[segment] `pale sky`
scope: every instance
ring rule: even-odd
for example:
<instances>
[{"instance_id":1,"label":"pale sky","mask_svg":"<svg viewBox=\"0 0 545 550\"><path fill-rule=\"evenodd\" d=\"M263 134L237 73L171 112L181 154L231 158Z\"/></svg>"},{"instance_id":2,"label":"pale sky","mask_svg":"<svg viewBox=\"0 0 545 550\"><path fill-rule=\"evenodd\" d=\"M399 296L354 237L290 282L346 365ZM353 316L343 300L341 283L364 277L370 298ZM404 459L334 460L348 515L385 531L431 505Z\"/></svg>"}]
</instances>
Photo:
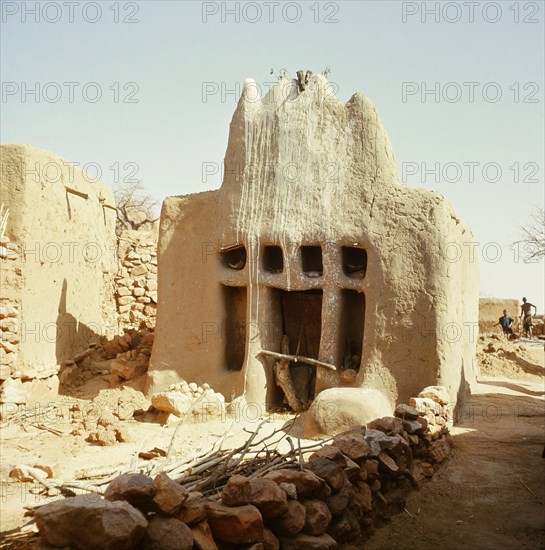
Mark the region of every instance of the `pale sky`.
<instances>
[{"instance_id":1,"label":"pale sky","mask_svg":"<svg viewBox=\"0 0 545 550\"><path fill-rule=\"evenodd\" d=\"M141 180L157 198L219 188L230 120L245 78L253 77L265 93L283 67L291 77L299 68L319 72L330 67L329 78L340 101L346 101L357 91L374 100L393 145L401 181L410 186L431 188L443 194L472 229L481 268L481 295L514 298L526 297L544 312L544 263L526 264L512 243L520 236L518 228L544 200L544 1L450 2L351 1L347 2L189 2L185 1L13 2L2 0L1 67L1 143L30 143L85 166L91 178L99 174L106 184L129 178Z\"/></svg>"}]
</instances>

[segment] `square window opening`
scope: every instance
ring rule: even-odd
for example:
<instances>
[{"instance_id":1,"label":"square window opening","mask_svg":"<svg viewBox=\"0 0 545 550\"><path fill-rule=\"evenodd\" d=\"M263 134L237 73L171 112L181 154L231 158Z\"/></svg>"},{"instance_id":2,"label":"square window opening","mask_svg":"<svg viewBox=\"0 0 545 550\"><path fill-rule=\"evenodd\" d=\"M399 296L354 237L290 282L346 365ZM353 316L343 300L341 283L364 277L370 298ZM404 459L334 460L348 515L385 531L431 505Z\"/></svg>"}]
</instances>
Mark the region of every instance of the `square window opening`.
<instances>
[{"instance_id":1,"label":"square window opening","mask_svg":"<svg viewBox=\"0 0 545 550\"><path fill-rule=\"evenodd\" d=\"M365 277L367 266L367 253L365 249L354 247L342 246L342 266L344 274L351 278L358 279L362 279Z\"/></svg>"},{"instance_id":2,"label":"square window opening","mask_svg":"<svg viewBox=\"0 0 545 550\"><path fill-rule=\"evenodd\" d=\"M318 277L323 275L322 251L320 246L301 246L302 269L306 276L313 277Z\"/></svg>"},{"instance_id":3,"label":"square window opening","mask_svg":"<svg viewBox=\"0 0 545 550\"><path fill-rule=\"evenodd\" d=\"M247 254L244 245L236 245L227 249L221 250L221 258L222 264L226 267L230 269L237 270L241 270L245 267L247 259Z\"/></svg>"},{"instance_id":4,"label":"square window opening","mask_svg":"<svg viewBox=\"0 0 545 550\"><path fill-rule=\"evenodd\" d=\"M271 245L269 246L265 246L263 252L263 267L265 271L272 273L282 273L284 269L284 265L283 254L282 250L280 246Z\"/></svg>"}]
</instances>

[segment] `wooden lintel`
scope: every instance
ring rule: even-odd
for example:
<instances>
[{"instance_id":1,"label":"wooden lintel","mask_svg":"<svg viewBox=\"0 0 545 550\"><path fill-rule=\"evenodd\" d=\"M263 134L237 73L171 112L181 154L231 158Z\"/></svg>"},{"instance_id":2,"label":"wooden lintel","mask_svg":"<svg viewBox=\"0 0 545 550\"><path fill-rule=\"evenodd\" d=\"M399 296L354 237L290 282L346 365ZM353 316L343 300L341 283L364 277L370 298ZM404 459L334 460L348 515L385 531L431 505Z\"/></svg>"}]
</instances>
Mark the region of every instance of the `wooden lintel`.
<instances>
[{"instance_id":1,"label":"wooden lintel","mask_svg":"<svg viewBox=\"0 0 545 550\"><path fill-rule=\"evenodd\" d=\"M85 199L88 199L89 195L76 189L69 187L65 185L65 188L67 192L74 194L81 197Z\"/></svg>"}]
</instances>

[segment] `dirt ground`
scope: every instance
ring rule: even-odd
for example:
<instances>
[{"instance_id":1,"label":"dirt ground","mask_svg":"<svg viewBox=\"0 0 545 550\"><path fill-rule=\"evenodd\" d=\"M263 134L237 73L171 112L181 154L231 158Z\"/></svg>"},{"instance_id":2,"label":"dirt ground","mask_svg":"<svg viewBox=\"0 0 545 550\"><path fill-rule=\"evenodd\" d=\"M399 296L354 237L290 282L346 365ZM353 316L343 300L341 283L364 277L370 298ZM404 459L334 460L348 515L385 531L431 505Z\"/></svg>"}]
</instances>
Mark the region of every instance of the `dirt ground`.
<instances>
[{"instance_id":1,"label":"dirt ground","mask_svg":"<svg viewBox=\"0 0 545 550\"><path fill-rule=\"evenodd\" d=\"M545 390L543 341L521 340L511 344L487 335L479 341L477 359L480 374L478 383L473 387L471 400L461 409L459 421L452 431L455 446L452 455L440 468L431 481L409 496L404 513L394 516L389 523L378 528L365 549L418 549L498 548L505 549L542 548L545 537L545 460L541 458L545 440ZM143 380L137 379L129 385L111 388L102 377L98 376L59 398L52 409L44 408L37 417L2 427L0 469L0 548L33 548L33 542L17 542L15 534L30 518L24 516L28 509L46 503L47 496L31 493L40 489L35 483L22 483L9 477L10 470L17 464L46 464L57 470L57 475L64 480L75 480L87 470L132 466L134 472L146 462L137 453L157 447L166 450L172 444L172 460L186 458L205 451L227 434L224 447L235 447L248 438L248 430L253 431L261 419L250 414L216 418L203 423L201 417L175 431L177 423L161 424L156 414L133 415L126 412L146 408L150 405L141 392ZM128 441L105 447L87 443L80 418L96 415L98 411L111 411L128 434ZM289 426L292 415L274 413L262 433ZM289 432L297 437L299 423Z\"/></svg>"},{"instance_id":2,"label":"dirt ground","mask_svg":"<svg viewBox=\"0 0 545 550\"><path fill-rule=\"evenodd\" d=\"M545 460L541 457L545 442L545 399L543 342L520 341L520 344L506 344L494 339L487 339L479 345L478 358L482 361L489 354L498 369L486 364L487 375L481 375L477 385L473 387L471 400L464 406L460 420L452 431L455 446L451 457L419 492L412 493L407 500L405 513L395 516L391 522L377 530L366 546L366 550L415 549L492 549L513 550L523 548L534 549L543 548L545 539ZM487 354L483 352L491 341L498 351ZM494 372L503 376L493 376Z\"/></svg>"}]
</instances>

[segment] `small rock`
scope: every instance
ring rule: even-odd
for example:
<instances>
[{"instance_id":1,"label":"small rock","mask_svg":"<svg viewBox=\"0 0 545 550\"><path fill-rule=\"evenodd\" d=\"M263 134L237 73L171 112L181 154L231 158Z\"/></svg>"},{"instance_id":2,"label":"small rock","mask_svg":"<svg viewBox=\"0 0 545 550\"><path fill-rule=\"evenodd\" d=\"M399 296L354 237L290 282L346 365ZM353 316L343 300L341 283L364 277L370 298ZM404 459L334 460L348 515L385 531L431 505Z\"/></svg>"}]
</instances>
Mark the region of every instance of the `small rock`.
<instances>
[{"instance_id":1,"label":"small rock","mask_svg":"<svg viewBox=\"0 0 545 550\"><path fill-rule=\"evenodd\" d=\"M401 439L399 435L390 436L381 431L369 428L364 437L371 450L370 455L372 456L376 456L384 449L392 449L396 447L400 444Z\"/></svg>"},{"instance_id":2,"label":"small rock","mask_svg":"<svg viewBox=\"0 0 545 550\"><path fill-rule=\"evenodd\" d=\"M353 492L354 498L364 512L370 512L372 509L372 492L368 484L364 481L360 481L355 484Z\"/></svg>"},{"instance_id":3,"label":"small rock","mask_svg":"<svg viewBox=\"0 0 545 550\"><path fill-rule=\"evenodd\" d=\"M32 474L40 479L46 479L50 477L46 471L42 469L34 468L24 465L18 465L10 471L9 476L16 479L21 482L34 482L35 480L29 472L32 472Z\"/></svg>"},{"instance_id":4,"label":"small rock","mask_svg":"<svg viewBox=\"0 0 545 550\"><path fill-rule=\"evenodd\" d=\"M346 479L346 475L341 466L326 458L318 457L308 463L307 467L327 483L333 492L340 490Z\"/></svg>"},{"instance_id":5,"label":"small rock","mask_svg":"<svg viewBox=\"0 0 545 550\"><path fill-rule=\"evenodd\" d=\"M346 479L342 488L336 493L331 495L326 499L326 503L333 517L334 516L338 516L343 514L347 510L350 500L352 493L352 484Z\"/></svg>"},{"instance_id":6,"label":"small rock","mask_svg":"<svg viewBox=\"0 0 545 550\"><path fill-rule=\"evenodd\" d=\"M263 535L263 544L264 550L280 550L280 543L278 539L270 529L264 528Z\"/></svg>"},{"instance_id":7,"label":"small rock","mask_svg":"<svg viewBox=\"0 0 545 550\"><path fill-rule=\"evenodd\" d=\"M262 517L258 509L251 505L236 507L228 507L219 503L211 502L206 505L208 523L214 537L222 541L238 544L259 542L263 536L263 522Z\"/></svg>"},{"instance_id":8,"label":"small rock","mask_svg":"<svg viewBox=\"0 0 545 550\"><path fill-rule=\"evenodd\" d=\"M330 460L338 464L343 468L347 466L346 457L342 453L339 448L334 445L327 445L322 447L317 451L312 454L309 458L310 462L316 458L325 458Z\"/></svg>"},{"instance_id":9,"label":"small rock","mask_svg":"<svg viewBox=\"0 0 545 550\"><path fill-rule=\"evenodd\" d=\"M334 443L341 451L345 455L356 462L360 461L370 455L370 448L363 435L354 433L350 434L340 434L334 438Z\"/></svg>"},{"instance_id":10,"label":"small rock","mask_svg":"<svg viewBox=\"0 0 545 550\"><path fill-rule=\"evenodd\" d=\"M154 482L156 493L150 504L154 510L170 516L173 516L179 513L183 505L188 498L189 492L183 487L169 478L167 474L161 473L155 477Z\"/></svg>"},{"instance_id":11,"label":"small rock","mask_svg":"<svg viewBox=\"0 0 545 550\"><path fill-rule=\"evenodd\" d=\"M5 380L11 377L11 370L10 366L6 365L0 365L0 380Z\"/></svg>"},{"instance_id":12,"label":"small rock","mask_svg":"<svg viewBox=\"0 0 545 550\"><path fill-rule=\"evenodd\" d=\"M179 417L183 416L192 407L194 400L190 397L178 392L161 392L152 396L152 405L158 410L167 412Z\"/></svg>"},{"instance_id":13,"label":"small rock","mask_svg":"<svg viewBox=\"0 0 545 550\"><path fill-rule=\"evenodd\" d=\"M196 524L191 527L191 532L193 536L193 541L195 550L217 550L217 546L213 538L208 522L204 520Z\"/></svg>"},{"instance_id":14,"label":"small rock","mask_svg":"<svg viewBox=\"0 0 545 550\"><path fill-rule=\"evenodd\" d=\"M78 367L74 365L75 366L66 366L63 370L59 372L58 377L59 375L59 383L66 386L74 384L77 380L79 373Z\"/></svg>"},{"instance_id":15,"label":"small rock","mask_svg":"<svg viewBox=\"0 0 545 550\"><path fill-rule=\"evenodd\" d=\"M353 481L357 479L360 473L360 469L359 465L347 457L346 456L347 464L347 465L343 470L349 481Z\"/></svg>"},{"instance_id":16,"label":"small rock","mask_svg":"<svg viewBox=\"0 0 545 550\"><path fill-rule=\"evenodd\" d=\"M404 429L408 434L412 434L419 431L422 431L423 428L422 423L416 420L403 420L403 425Z\"/></svg>"},{"instance_id":17,"label":"small rock","mask_svg":"<svg viewBox=\"0 0 545 550\"><path fill-rule=\"evenodd\" d=\"M420 466L422 473L425 477L432 477L434 473L434 470L433 465L428 462L422 462L421 461Z\"/></svg>"},{"instance_id":18,"label":"small rock","mask_svg":"<svg viewBox=\"0 0 545 550\"><path fill-rule=\"evenodd\" d=\"M373 494L377 492L381 489L382 485L379 479L375 479L374 481L368 482L368 484Z\"/></svg>"},{"instance_id":19,"label":"small rock","mask_svg":"<svg viewBox=\"0 0 545 550\"><path fill-rule=\"evenodd\" d=\"M46 464L40 463L34 464L34 468L44 471L47 475L47 478L58 478L60 475L60 467L58 463Z\"/></svg>"},{"instance_id":20,"label":"small rock","mask_svg":"<svg viewBox=\"0 0 545 550\"><path fill-rule=\"evenodd\" d=\"M312 472L306 470L278 469L266 474L265 478L271 479L278 484L283 483L293 483L296 487L298 497L315 496L321 489L323 481Z\"/></svg>"},{"instance_id":21,"label":"small rock","mask_svg":"<svg viewBox=\"0 0 545 550\"><path fill-rule=\"evenodd\" d=\"M106 489L104 497L108 500L113 501L121 500L126 501L133 505L138 506L146 503L153 499L157 492L156 486L151 478L142 474L133 474L129 473L120 475L111 482Z\"/></svg>"},{"instance_id":22,"label":"small rock","mask_svg":"<svg viewBox=\"0 0 545 550\"><path fill-rule=\"evenodd\" d=\"M362 544L355 544L361 536L360 526L354 514L350 512L346 512L343 516L338 517L333 520L328 531L329 535L336 540L341 540L350 541L350 543L345 543L341 546L343 550L359 550L365 546Z\"/></svg>"},{"instance_id":23,"label":"small rock","mask_svg":"<svg viewBox=\"0 0 545 550\"><path fill-rule=\"evenodd\" d=\"M418 397L425 398L429 398L438 403L442 405L445 405L449 403L450 399L449 395L445 387L441 386L428 386L421 391L418 395Z\"/></svg>"},{"instance_id":24,"label":"small rock","mask_svg":"<svg viewBox=\"0 0 545 550\"><path fill-rule=\"evenodd\" d=\"M205 501L201 492L190 492L188 497L177 516L177 518L190 526L194 525L202 521L206 518L206 514Z\"/></svg>"},{"instance_id":25,"label":"small rock","mask_svg":"<svg viewBox=\"0 0 545 550\"><path fill-rule=\"evenodd\" d=\"M368 428L381 431L387 434L399 434L403 429L401 419L396 417L391 416L387 416L373 420L367 424Z\"/></svg>"},{"instance_id":26,"label":"small rock","mask_svg":"<svg viewBox=\"0 0 545 550\"><path fill-rule=\"evenodd\" d=\"M148 267L145 265L140 265L133 268L130 273L132 277L137 277L141 275L143 275L148 272Z\"/></svg>"},{"instance_id":27,"label":"small rock","mask_svg":"<svg viewBox=\"0 0 545 550\"><path fill-rule=\"evenodd\" d=\"M395 462L385 451L381 451L378 456L378 461L380 466L382 466L385 471L391 474L396 474L399 472L399 468Z\"/></svg>"},{"instance_id":28,"label":"small rock","mask_svg":"<svg viewBox=\"0 0 545 550\"><path fill-rule=\"evenodd\" d=\"M446 458L447 458L450 452L450 446L446 438L443 437L434 442L428 449L428 453L429 457L432 462L442 462Z\"/></svg>"},{"instance_id":29,"label":"small rock","mask_svg":"<svg viewBox=\"0 0 545 550\"><path fill-rule=\"evenodd\" d=\"M311 535L320 535L325 533L332 519L332 515L326 503L317 499L313 499L309 500L306 500L302 502L306 509L305 532Z\"/></svg>"},{"instance_id":30,"label":"small rock","mask_svg":"<svg viewBox=\"0 0 545 550\"><path fill-rule=\"evenodd\" d=\"M297 498L297 489L295 484L291 483L284 482L279 484L279 486L286 494L289 500L290 499L296 500Z\"/></svg>"},{"instance_id":31,"label":"small rock","mask_svg":"<svg viewBox=\"0 0 545 550\"><path fill-rule=\"evenodd\" d=\"M104 427L108 427L108 426L116 423L116 419L111 411L107 410L103 410L100 414L97 420L97 424L102 426Z\"/></svg>"},{"instance_id":32,"label":"small rock","mask_svg":"<svg viewBox=\"0 0 545 550\"><path fill-rule=\"evenodd\" d=\"M406 404L398 404L394 412L395 416L396 416L402 419L412 420L416 420L420 415L418 411L412 407Z\"/></svg>"},{"instance_id":33,"label":"small rock","mask_svg":"<svg viewBox=\"0 0 545 550\"><path fill-rule=\"evenodd\" d=\"M302 530L305 524L306 518L306 507L298 501L294 500L288 500L288 510L284 515L274 520L273 528L278 534L289 536L294 536Z\"/></svg>"},{"instance_id":34,"label":"small rock","mask_svg":"<svg viewBox=\"0 0 545 550\"><path fill-rule=\"evenodd\" d=\"M377 460L371 459L370 459L365 462L364 467L368 474L374 476L378 475L378 469L379 465Z\"/></svg>"},{"instance_id":35,"label":"small rock","mask_svg":"<svg viewBox=\"0 0 545 550\"><path fill-rule=\"evenodd\" d=\"M116 444L117 440L116 436L115 431L107 430L103 426L99 426L97 430L90 432L86 439L86 441L102 446L111 446Z\"/></svg>"},{"instance_id":36,"label":"small rock","mask_svg":"<svg viewBox=\"0 0 545 550\"><path fill-rule=\"evenodd\" d=\"M423 398L420 397L416 398L409 398L409 405L417 410L422 414L426 414L427 412L431 412L435 415L436 414L441 414L442 410L442 406L437 402L429 398Z\"/></svg>"},{"instance_id":37,"label":"small rock","mask_svg":"<svg viewBox=\"0 0 545 550\"><path fill-rule=\"evenodd\" d=\"M146 286L146 290L151 291L156 291L157 289L157 281L153 280L147 280L146 283L145 288Z\"/></svg>"},{"instance_id":38,"label":"small rock","mask_svg":"<svg viewBox=\"0 0 545 550\"><path fill-rule=\"evenodd\" d=\"M148 368L146 366L138 363L130 363L122 358L118 358L113 360L110 366L110 372L116 375L125 380L128 380L144 374Z\"/></svg>"},{"instance_id":39,"label":"small rock","mask_svg":"<svg viewBox=\"0 0 545 550\"><path fill-rule=\"evenodd\" d=\"M265 519L275 518L284 514L288 509L287 498L286 494L272 479L262 478L257 478L250 481L251 487L251 496L250 503L259 509Z\"/></svg>"},{"instance_id":40,"label":"small rock","mask_svg":"<svg viewBox=\"0 0 545 550\"><path fill-rule=\"evenodd\" d=\"M249 479L243 476L237 475L232 475L221 492L221 502L227 506L240 506L249 504L251 499L252 489Z\"/></svg>"},{"instance_id":41,"label":"small rock","mask_svg":"<svg viewBox=\"0 0 545 550\"><path fill-rule=\"evenodd\" d=\"M124 426L120 425L116 425L115 427L114 425L114 433L115 435L116 441L121 443L130 441L130 437L129 437L127 428Z\"/></svg>"},{"instance_id":42,"label":"small rock","mask_svg":"<svg viewBox=\"0 0 545 550\"><path fill-rule=\"evenodd\" d=\"M159 516L154 516L150 521L142 542L142 550L192 550L193 546L193 535L189 527L177 519L171 517L167 518Z\"/></svg>"}]
</instances>

